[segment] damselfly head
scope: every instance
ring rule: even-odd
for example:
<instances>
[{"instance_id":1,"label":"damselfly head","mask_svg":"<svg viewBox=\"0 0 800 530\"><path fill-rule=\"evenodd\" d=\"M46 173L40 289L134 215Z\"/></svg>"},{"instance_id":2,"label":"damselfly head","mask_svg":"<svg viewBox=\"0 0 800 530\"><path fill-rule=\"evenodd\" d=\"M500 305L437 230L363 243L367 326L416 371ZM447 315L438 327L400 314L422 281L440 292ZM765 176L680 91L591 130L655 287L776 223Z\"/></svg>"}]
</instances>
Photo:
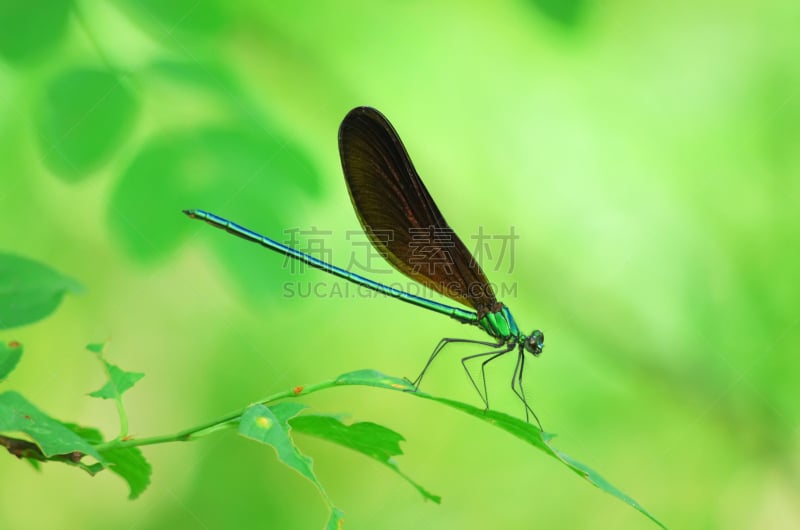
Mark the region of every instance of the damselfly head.
<instances>
[{"instance_id":1,"label":"damselfly head","mask_svg":"<svg viewBox=\"0 0 800 530\"><path fill-rule=\"evenodd\" d=\"M544 345L544 337L543 333L539 330L535 330L528 336L524 340L524 346L525 350L531 353L535 356L541 355Z\"/></svg>"}]
</instances>

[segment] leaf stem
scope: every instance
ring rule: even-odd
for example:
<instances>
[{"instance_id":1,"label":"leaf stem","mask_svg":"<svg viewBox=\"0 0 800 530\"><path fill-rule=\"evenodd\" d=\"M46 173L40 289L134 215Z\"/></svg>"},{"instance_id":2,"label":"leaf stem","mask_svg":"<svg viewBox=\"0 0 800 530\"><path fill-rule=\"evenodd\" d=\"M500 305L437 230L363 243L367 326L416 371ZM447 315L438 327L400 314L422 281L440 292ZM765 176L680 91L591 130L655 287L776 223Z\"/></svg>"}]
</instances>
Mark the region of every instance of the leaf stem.
<instances>
[{"instance_id":1,"label":"leaf stem","mask_svg":"<svg viewBox=\"0 0 800 530\"><path fill-rule=\"evenodd\" d=\"M191 441L231 427L236 423L250 406L257 404L265 405L282 399L298 397L329 388L337 385L337 380L329 380L317 384L300 387L299 392L297 389L279 392L266 397L254 403L218 418L199 425L181 430L176 433L142 438L127 438L127 419L123 408L120 409L120 420L125 429L118 438L104 443L98 444L94 447L100 451L112 449L135 447L165 443ZM122 405L120 400L117 405Z\"/></svg>"},{"instance_id":2,"label":"leaf stem","mask_svg":"<svg viewBox=\"0 0 800 530\"><path fill-rule=\"evenodd\" d=\"M127 414L124 405L123 406L121 395L116 395L115 400L117 409L120 423L120 431L117 439L124 439L128 434L128 423Z\"/></svg>"}]
</instances>

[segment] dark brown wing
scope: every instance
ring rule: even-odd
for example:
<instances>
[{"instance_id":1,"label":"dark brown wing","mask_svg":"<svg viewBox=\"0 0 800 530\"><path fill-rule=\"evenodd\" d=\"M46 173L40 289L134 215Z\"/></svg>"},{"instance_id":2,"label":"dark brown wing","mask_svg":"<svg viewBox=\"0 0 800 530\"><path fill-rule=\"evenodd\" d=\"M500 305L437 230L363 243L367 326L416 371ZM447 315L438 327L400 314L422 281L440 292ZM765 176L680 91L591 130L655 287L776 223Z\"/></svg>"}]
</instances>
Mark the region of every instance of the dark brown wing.
<instances>
[{"instance_id":1,"label":"dark brown wing","mask_svg":"<svg viewBox=\"0 0 800 530\"><path fill-rule=\"evenodd\" d=\"M359 107L350 111L344 119L339 129L339 147L345 179L355 211L364 230L374 247L398 270L410 278L454 300L471 307L480 313L494 310L497 304L496 297L483 272L463 243L446 222L417 173L397 133L387 119L377 110L367 107Z\"/></svg>"}]
</instances>

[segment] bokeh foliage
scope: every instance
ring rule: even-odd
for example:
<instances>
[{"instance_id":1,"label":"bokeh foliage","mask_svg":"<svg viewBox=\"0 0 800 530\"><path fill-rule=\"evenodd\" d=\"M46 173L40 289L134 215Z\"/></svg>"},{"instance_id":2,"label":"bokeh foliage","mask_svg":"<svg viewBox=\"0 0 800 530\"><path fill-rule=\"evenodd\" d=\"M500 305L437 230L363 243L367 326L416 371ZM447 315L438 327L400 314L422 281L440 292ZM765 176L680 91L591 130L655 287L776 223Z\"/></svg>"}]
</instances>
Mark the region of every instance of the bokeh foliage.
<instances>
[{"instance_id":1,"label":"bokeh foliage","mask_svg":"<svg viewBox=\"0 0 800 530\"><path fill-rule=\"evenodd\" d=\"M558 432L564 451L580 455L673 528L790 528L800 520L797 393L800 365L794 346L800 338L800 62L800 6L789 0L650 4L579 1L270 3L4 0L0 2L0 252L29 256L81 282L87 288L42 325L12 330L0 338L24 343L28 359L16 370L13 386L56 417L117 420L98 404L79 396L103 385L85 363L83 344L112 336L116 353L147 375L128 402L133 433L144 436L219 414L277 390L364 367L413 377L438 339L466 332L455 324L387 299L285 296L285 282L328 280L311 271L299 276L276 257L183 218L181 208L214 210L281 240L289 228L331 230L325 242L337 264L346 264L352 243L344 233L358 229L340 174L335 135L338 122L353 105L374 104L394 122L443 214L465 239L479 231L520 234L512 270L486 270L495 282L517 282L517 296L505 300L523 327L544 329L548 348L527 374L533 403L547 430ZM316 409L357 411L359 420L378 420L408 437L407 472L443 496L442 506L423 502L400 480L341 457L339 450L310 440L321 477L353 528L530 528L650 527L646 519L528 454L518 441L457 416L389 395L367 400L354 389L315 402ZM189 448L160 447L150 458L157 472L150 490L131 503L123 484L66 473L35 474L11 458L0 460L0 527L171 528L316 527L326 513L307 484L240 439L230 437ZM425 382L436 394L476 401L453 353L437 363ZM497 409L518 412L506 380L512 367L498 366L490 374Z\"/></svg>"}]
</instances>

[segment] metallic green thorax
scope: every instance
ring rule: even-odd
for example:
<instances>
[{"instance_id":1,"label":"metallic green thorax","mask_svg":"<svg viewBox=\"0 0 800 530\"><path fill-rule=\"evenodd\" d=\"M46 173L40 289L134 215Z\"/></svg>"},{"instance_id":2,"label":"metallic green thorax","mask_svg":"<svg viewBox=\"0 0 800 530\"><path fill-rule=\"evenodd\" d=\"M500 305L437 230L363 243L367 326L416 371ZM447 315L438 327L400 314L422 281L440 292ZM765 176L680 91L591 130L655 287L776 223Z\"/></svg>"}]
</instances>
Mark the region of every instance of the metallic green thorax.
<instances>
[{"instance_id":1,"label":"metallic green thorax","mask_svg":"<svg viewBox=\"0 0 800 530\"><path fill-rule=\"evenodd\" d=\"M490 335L496 338L506 341L512 338L520 338L520 332L514 319L507 307L501 304L502 309L498 311L487 313L477 321L478 325Z\"/></svg>"}]
</instances>

